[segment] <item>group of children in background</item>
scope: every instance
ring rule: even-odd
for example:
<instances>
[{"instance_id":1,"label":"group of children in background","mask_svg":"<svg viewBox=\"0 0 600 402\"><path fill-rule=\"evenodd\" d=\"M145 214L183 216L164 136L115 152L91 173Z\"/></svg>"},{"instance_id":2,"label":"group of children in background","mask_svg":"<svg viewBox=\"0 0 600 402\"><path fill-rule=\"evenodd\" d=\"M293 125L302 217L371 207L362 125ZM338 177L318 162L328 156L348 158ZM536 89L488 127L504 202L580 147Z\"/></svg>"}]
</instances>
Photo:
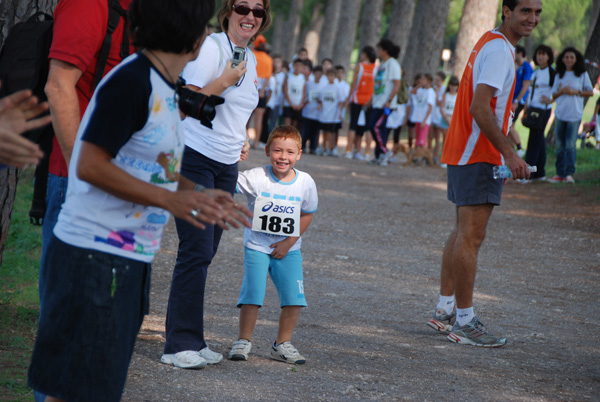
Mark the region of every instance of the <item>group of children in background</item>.
<instances>
[{"instance_id":1,"label":"group of children in background","mask_svg":"<svg viewBox=\"0 0 600 402\"><path fill-rule=\"evenodd\" d=\"M356 65L352 87L346 80L346 69L341 65L337 65L329 58L323 59L320 65L315 65L309 60L306 49L300 49L295 59L289 65L278 55L273 56L273 73L267 84L267 111L262 133L256 133L253 148L265 148L262 139L268 138L266 134L280 122L296 127L302 133L302 149L316 155L341 156L338 150L338 138L346 110L350 106L351 115L350 133L344 155L350 159L371 161L372 138L367 128L369 112L369 100L373 93L374 77L377 67L373 48L365 47L361 53L361 61ZM388 156L393 163L398 148L402 128L408 127L408 146L431 148L436 164L440 157L442 144L453 113L459 82L454 75L446 83L447 77L442 71L434 75L428 74L417 74L409 87L406 99L398 99L397 105L391 110L386 127L393 132L393 146ZM361 151L364 136L365 150ZM356 100L361 97L366 98L361 102Z\"/></svg>"}]
</instances>

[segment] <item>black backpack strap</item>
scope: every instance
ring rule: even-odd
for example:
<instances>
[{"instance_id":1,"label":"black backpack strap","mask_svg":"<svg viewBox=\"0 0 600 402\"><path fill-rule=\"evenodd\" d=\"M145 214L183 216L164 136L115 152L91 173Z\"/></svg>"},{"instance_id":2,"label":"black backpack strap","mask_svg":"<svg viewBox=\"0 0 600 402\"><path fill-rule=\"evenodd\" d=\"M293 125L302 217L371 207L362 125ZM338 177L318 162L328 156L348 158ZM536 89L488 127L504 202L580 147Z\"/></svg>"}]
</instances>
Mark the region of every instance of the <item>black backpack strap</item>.
<instances>
[{"instance_id":1,"label":"black backpack strap","mask_svg":"<svg viewBox=\"0 0 600 402\"><path fill-rule=\"evenodd\" d=\"M553 87L555 79L556 74L556 70L551 66L549 66L549 75L550 77L549 82L549 86L552 87Z\"/></svg>"},{"instance_id":2,"label":"black backpack strap","mask_svg":"<svg viewBox=\"0 0 600 402\"><path fill-rule=\"evenodd\" d=\"M123 37L123 41L121 47L120 55L122 59L128 56L129 52L129 46L127 20L127 12L120 5L118 0L108 0L108 19L107 30L97 61L96 70L94 76L93 87L95 88L103 77L111 47L113 34L119 24L121 18L125 19L125 24Z\"/></svg>"},{"instance_id":3,"label":"black backpack strap","mask_svg":"<svg viewBox=\"0 0 600 402\"><path fill-rule=\"evenodd\" d=\"M41 226L46 212L46 201L47 185L50 155L52 148L52 143L54 135L54 132L51 125L46 127L40 136L38 142L41 148L44 149L45 156L38 164L35 171L34 190L31 207L29 213L30 219L30 223L37 226Z\"/></svg>"}]
</instances>

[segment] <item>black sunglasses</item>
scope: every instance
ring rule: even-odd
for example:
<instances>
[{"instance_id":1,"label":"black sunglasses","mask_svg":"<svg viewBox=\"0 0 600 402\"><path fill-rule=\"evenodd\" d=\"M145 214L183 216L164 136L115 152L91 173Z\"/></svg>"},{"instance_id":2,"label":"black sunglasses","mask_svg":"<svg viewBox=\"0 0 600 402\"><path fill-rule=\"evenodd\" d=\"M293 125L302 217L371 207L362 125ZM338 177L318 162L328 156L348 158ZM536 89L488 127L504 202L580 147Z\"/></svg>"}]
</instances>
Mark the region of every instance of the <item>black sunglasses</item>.
<instances>
[{"instance_id":1,"label":"black sunglasses","mask_svg":"<svg viewBox=\"0 0 600 402\"><path fill-rule=\"evenodd\" d=\"M260 8L252 9L246 6L242 5L233 5L233 9L237 14L245 16L252 12L254 17L262 19L266 17L266 12L264 9Z\"/></svg>"}]
</instances>

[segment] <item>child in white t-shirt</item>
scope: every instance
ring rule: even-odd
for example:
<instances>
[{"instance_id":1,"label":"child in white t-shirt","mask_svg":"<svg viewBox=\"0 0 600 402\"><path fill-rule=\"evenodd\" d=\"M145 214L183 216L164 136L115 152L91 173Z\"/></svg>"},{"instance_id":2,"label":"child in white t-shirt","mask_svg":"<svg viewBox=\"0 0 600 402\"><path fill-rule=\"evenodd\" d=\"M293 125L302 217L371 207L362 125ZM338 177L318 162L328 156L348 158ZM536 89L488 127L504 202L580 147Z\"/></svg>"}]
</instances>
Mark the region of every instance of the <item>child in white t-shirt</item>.
<instances>
[{"instance_id":1,"label":"child in white t-shirt","mask_svg":"<svg viewBox=\"0 0 600 402\"><path fill-rule=\"evenodd\" d=\"M347 96L343 93L338 81L336 83L336 71L332 68L326 72L327 81L321 86L320 111L321 111L319 120L323 131L325 155L338 156L335 152L335 134L337 131L339 122L341 121L341 108L344 104Z\"/></svg>"},{"instance_id":2,"label":"child in white t-shirt","mask_svg":"<svg viewBox=\"0 0 600 402\"><path fill-rule=\"evenodd\" d=\"M337 129L335 132L334 145L333 149L331 153L332 156L339 156L337 152L337 147L339 136L339 131L342 127L342 124L345 117L346 111L346 103L345 101L348 97L350 93L350 86L346 80L346 74L344 66L340 65L335 66L337 83L339 87L339 93L344 96L344 102L339 105L340 112L337 124Z\"/></svg>"},{"instance_id":3,"label":"child in white t-shirt","mask_svg":"<svg viewBox=\"0 0 600 402\"><path fill-rule=\"evenodd\" d=\"M313 79L306 82L305 87L305 91L307 98L302 113L302 150L305 150L308 141L310 144L310 153L315 155L318 145L320 126L319 118L320 114L319 106L321 86L326 80L322 78L323 72L322 67L318 65L313 68L312 73Z\"/></svg>"},{"instance_id":4,"label":"child in white t-shirt","mask_svg":"<svg viewBox=\"0 0 600 402\"><path fill-rule=\"evenodd\" d=\"M436 95L435 91L432 87L433 77L431 74L427 73L421 77L421 88L418 89L412 105L413 111L412 118L415 123L416 148L427 146L428 133L431 122L433 110L436 104Z\"/></svg>"},{"instance_id":5,"label":"child in white t-shirt","mask_svg":"<svg viewBox=\"0 0 600 402\"><path fill-rule=\"evenodd\" d=\"M414 115L416 101L416 97L417 93L421 86L422 73L417 73L414 77L412 86L409 87L409 98L406 107L406 112L404 125L408 127L408 144L411 149L412 147L415 136L415 121L413 117Z\"/></svg>"},{"instance_id":6,"label":"child in white t-shirt","mask_svg":"<svg viewBox=\"0 0 600 402\"><path fill-rule=\"evenodd\" d=\"M302 75L303 64L302 60L296 59L293 63L293 71L287 74L283 86L283 91L284 99L283 110L284 124L293 126L299 129L302 118L302 108L303 108L306 95L305 90L305 83L306 79L303 73Z\"/></svg>"},{"instance_id":7,"label":"child in white t-shirt","mask_svg":"<svg viewBox=\"0 0 600 402\"><path fill-rule=\"evenodd\" d=\"M301 147L302 139L300 133L293 126L280 126L275 128L269 137L266 148L266 154L270 159L270 165L241 172L238 178L237 191L247 196L249 209L254 211L252 229L247 229L244 234L245 255L244 262L244 276L238 303L240 308L239 337L234 343L228 357L232 360L247 360L251 347L251 341L259 310L264 300L267 274L269 274L278 292L281 308L277 338L271 348L270 358L292 364L304 364L305 360L290 342L301 308L306 306L303 281L301 246L301 237L311 222L318 205L316 185L309 175L294 168L302 153Z\"/></svg>"}]
</instances>

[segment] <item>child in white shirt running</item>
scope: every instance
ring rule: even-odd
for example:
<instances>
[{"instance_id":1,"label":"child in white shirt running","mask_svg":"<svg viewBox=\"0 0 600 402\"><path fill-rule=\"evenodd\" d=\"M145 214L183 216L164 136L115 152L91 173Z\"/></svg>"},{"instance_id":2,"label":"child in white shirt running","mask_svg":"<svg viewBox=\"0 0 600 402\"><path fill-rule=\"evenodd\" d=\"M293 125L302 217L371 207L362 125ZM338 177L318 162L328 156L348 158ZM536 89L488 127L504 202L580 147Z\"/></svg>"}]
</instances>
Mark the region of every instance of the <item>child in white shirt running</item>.
<instances>
[{"instance_id":1,"label":"child in white shirt running","mask_svg":"<svg viewBox=\"0 0 600 402\"><path fill-rule=\"evenodd\" d=\"M244 262L244 276L238 303L240 308L239 337L234 343L228 357L232 360L247 360L251 347L252 334L258 317L258 311L264 300L267 274L269 274L278 292L281 308L277 338L271 348L270 358L292 364L304 364L305 359L290 342L301 308L306 306L303 281L301 246L301 236L308 227L317 209L318 201L316 186L312 178L306 173L297 170L293 167L302 155L302 139L298 130L291 126L280 126L275 128L269 137L266 148L266 154L270 159L270 165L241 172L238 178L237 191L247 196L249 209L254 211L252 229L247 229L244 234L245 255Z\"/></svg>"}]
</instances>

